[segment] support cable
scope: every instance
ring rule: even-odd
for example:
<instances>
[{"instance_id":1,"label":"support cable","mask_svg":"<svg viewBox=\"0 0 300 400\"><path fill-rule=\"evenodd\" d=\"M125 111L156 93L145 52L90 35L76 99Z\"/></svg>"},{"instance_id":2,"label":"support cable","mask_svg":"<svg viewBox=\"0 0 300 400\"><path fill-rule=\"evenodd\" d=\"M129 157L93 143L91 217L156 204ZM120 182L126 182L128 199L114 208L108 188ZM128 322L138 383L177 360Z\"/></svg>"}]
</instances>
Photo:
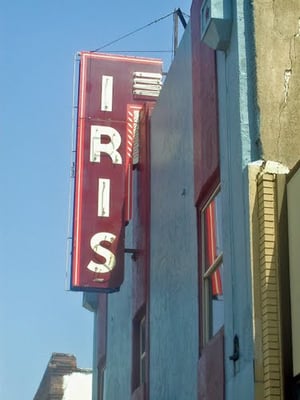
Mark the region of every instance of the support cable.
<instances>
[{"instance_id":1,"label":"support cable","mask_svg":"<svg viewBox=\"0 0 300 400\"><path fill-rule=\"evenodd\" d=\"M150 26L163 20L171 16L172 15L174 15L174 11L173 10L172 12L153 21L139 28L135 29L135 30L123 35L116 39L99 47L94 50L92 50L92 52L96 52L101 50L115 43L120 41L125 38L130 36L140 31L145 29ZM175 12L179 17L182 23L183 23L182 18L183 18L183 14L180 9L175 10Z\"/></svg>"}]
</instances>

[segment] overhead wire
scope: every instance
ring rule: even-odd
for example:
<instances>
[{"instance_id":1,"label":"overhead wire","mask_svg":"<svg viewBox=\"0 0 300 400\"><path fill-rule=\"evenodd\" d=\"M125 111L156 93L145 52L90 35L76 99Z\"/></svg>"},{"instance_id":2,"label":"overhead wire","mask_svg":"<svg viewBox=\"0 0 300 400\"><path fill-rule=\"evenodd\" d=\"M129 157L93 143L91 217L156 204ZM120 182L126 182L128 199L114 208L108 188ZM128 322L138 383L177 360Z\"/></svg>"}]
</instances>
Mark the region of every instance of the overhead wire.
<instances>
[{"instance_id":1,"label":"overhead wire","mask_svg":"<svg viewBox=\"0 0 300 400\"><path fill-rule=\"evenodd\" d=\"M190 15L185 13L186 12L183 12L181 11L184 16L188 18L190 18Z\"/></svg>"},{"instance_id":2,"label":"overhead wire","mask_svg":"<svg viewBox=\"0 0 300 400\"><path fill-rule=\"evenodd\" d=\"M97 48L91 51L92 52L96 52L101 50L124 39L138 32L147 28L152 25L161 21L169 17L174 14L174 11L171 12L147 24L128 33L121 36L116 39ZM158 51L161 52L169 52L167 51ZM187 16L187 14L183 13L183 14Z\"/></svg>"}]
</instances>

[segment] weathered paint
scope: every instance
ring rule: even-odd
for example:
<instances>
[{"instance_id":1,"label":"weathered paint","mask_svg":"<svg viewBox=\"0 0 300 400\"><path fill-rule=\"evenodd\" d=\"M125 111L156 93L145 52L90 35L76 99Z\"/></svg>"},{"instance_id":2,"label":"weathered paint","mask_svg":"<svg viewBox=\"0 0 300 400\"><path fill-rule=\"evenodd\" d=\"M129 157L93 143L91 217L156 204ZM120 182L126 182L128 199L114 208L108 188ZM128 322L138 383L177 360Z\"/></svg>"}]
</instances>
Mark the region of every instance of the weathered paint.
<instances>
[{"instance_id":1,"label":"weathered paint","mask_svg":"<svg viewBox=\"0 0 300 400\"><path fill-rule=\"evenodd\" d=\"M223 217L223 242L225 321L224 329L225 333L225 397L233 400L243 398L249 400L254 398L253 346L252 313L252 302L250 256L250 243L248 211L248 187L247 164L252 160L256 160L259 150L256 141L257 134L256 127L253 87L254 60L252 56L251 31L251 6L246 2L233 1L233 24L230 44L226 53L217 52L218 90L219 128L220 154L221 186L223 203L222 211ZM235 363L229 358L233 352L233 339L236 334L239 338L240 348L240 357Z\"/></svg>"},{"instance_id":2,"label":"weathered paint","mask_svg":"<svg viewBox=\"0 0 300 400\"><path fill-rule=\"evenodd\" d=\"M207 344L202 350L198 368L198 399L224 399L224 367L223 356L224 348L224 333L222 328Z\"/></svg>"},{"instance_id":3,"label":"weathered paint","mask_svg":"<svg viewBox=\"0 0 300 400\"><path fill-rule=\"evenodd\" d=\"M250 267L249 224L247 214L248 204L246 167L249 162L257 157L260 151L256 141L257 135L253 82L254 70L255 72L251 38L252 30L251 9L248 3L235 1L233 5L233 24L230 44L226 53L217 52L218 98L219 136L219 148L221 179L221 187L223 202L223 241L225 318L225 381L226 391L225 398L235 399L244 398L254 399L252 315L252 301L250 279ZM240 343L240 358L235 363L229 359L233 352L233 341L234 335L238 335ZM215 149L203 154L203 158L213 156L209 153L216 150L218 141L215 137L211 144ZM199 192L208 190L205 180L199 184L195 175L196 185L200 185ZM192 12L197 13L197 0L193 2ZM193 39L193 46L197 46L199 41L194 35ZM196 153L195 162L200 164L208 161L199 160ZM200 121L193 125L196 132ZM204 177L206 169L199 170ZM194 121L202 117L194 115ZM201 131L205 136L205 131L202 126ZM204 103L201 109L206 110ZM191 17L198 19L196 14ZM198 152L197 142L195 152ZM215 131L211 129L213 137ZM206 179L210 177L207 173ZM203 125L207 125L207 120Z\"/></svg>"},{"instance_id":4,"label":"weathered paint","mask_svg":"<svg viewBox=\"0 0 300 400\"><path fill-rule=\"evenodd\" d=\"M192 92L193 96L193 115L194 145L193 149L194 157L194 183L195 203L201 204L206 201L215 189L219 181L219 162L218 115L216 70L215 55L217 54L200 40L200 11L203 0L194 0L191 9L191 30L192 52L192 64L193 86Z\"/></svg>"},{"instance_id":5,"label":"weathered paint","mask_svg":"<svg viewBox=\"0 0 300 400\"><path fill-rule=\"evenodd\" d=\"M131 350L132 328L131 324L132 306L132 272L131 265L132 261L130 255L125 255L125 272L124 281L119 292L108 296L107 307L107 323L106 346L106 362L104 390L105 395L104 399L120 399L129 400L131 397ZM127 228L126 247L131 247L131 224Z\"/></svg>"},{"instance_id":6,"label":"weathered paint","mask_svg":"<svg viewBox=\"0 0 300 400\"><path fill-rule=\"evenodd\" d=\"M224 247L224 265L227 270L224 275L225 309L225 345L226 397L232 399L261 397L262 389L262 366L259 360L255 360L256 371L253 370L253 356L258 353L261 343L252 330L252 302L257 303L257 290L252 291L256 298L252 298L251 271L250 227L247 213L249 208L247 163L263 157L292 166L299 157L298 152L300 136L295 131L299 119L299 95L296 91L296 84L299 78L299 69L294 61L298 50L299 12L299 2L291 2L287 8L287 2L277 1L272 3L265 1L254 1L254 15L251 3L235 1L232 36L228 52L217 54L221 175L221 185L225 204L230 204L230 207L223 207ZM234 334L238 334L240 341L241 356L235 367L228 357L232 352L232 341ZM288 71L286 64L288 59L293 65L293 72ZM254 329L259 329L260 320L254 320ZM253 23L255 27L255 42L253 38ZM291 31L292 25L296 27L293 35ZM259 382L255 387L254 382Z\"/></svg>"},{"instance_id":7,"label":"weathered paint","mask_svg":"<svg viewBox=\"0 0 300 400\"><path fill-rule=\"evenodd\" d=\"M95 314L94 319L94 343L93 366L93 400L96 400L98 397L98 392L99 388L98 386L99 372L101 368L105 368L106 362L106 358L107 328L107 302L108 298L106 294L95 294L97 297L97 305Z\"/></svg>"},{"instance_id":8,"label":"weathered paint","mask_svg":"<svg viewBox=\"0 0 300 400\"><path fill-rule=\"evenodd\" d=\"M193 84L193 125L194 149L195 195L195 202L199 211L203 208L217 188L220 182L219 153L218 110L217 77L216 68L216 52L209 48L200 38L199 33L203 28L204 18L200 18L201 8L204 3L200 0L194 0L191 9L192 68ZM203 333L205 329L205 322L209 317L203 313L209 308L204 306L204 286L202 282L202 274L199 272L199 295L200 341L199 345L201 352L198 367L198 400L218 398L222 400L224 395L224 361L223 330L208 343ZM200 228L198 232L199 254L199 271L201 271L203 256L201 243L203 239Z\"/></svg>"},{"instance_id":9,"label":"weathered paint","mask_svg":"<svg viewBox=\"0 0 300 400\"><path fill-rule=\"evenodd\" d=\"M154 104L144 106L140 113L139 128L139 163L133 174L134 180L133 211L133 248L139 250L135 256L132 265L132 313L133 333L132 372L132 383L133 399L147 400L149 395L149 376L148 372L149 368L149 277L150 259L149 255L150 241L150 151L150 117ZM140 361L139 346L139 327L137 324L143 314L145 318L146 330L145 339L146 361L145 384L139 385L139 378L140 372L139 365Z\"/></svg>"},{"instance_id":10,"label":"weathered paint","mask_svg":"<svg viewBox=\"0 0 300 400\"><path fill-rule=\"evenodd\" d=\"M257 81L257 101L259 112L260 139L262 148L262 158L266 160L274 160L286 164L289 168L293 167L299 158L300 137L299 133L300 117L300 94L299 90L300 80L300 67L299 63L300 51L300 2L296 0L289 0L263 1L253 0L254 12L255 42Z\"/></svg>"},{"instance_id":11,"label":"weathered paint","mask_svg":"<svg viewBox=\"0 0 300 400\"><path fill-rule=\"evenodd\" d=\"M151 262L150 283L150 399L160 400L173 399L171 400L196 399L197 392L198 328L197 285L198 287L197 270L196 216L194 206L193 179L193 147L191 62L190 27L188 26L166 80L151 120L151 215L150 258Z\"/></svg>"}]
</instances>

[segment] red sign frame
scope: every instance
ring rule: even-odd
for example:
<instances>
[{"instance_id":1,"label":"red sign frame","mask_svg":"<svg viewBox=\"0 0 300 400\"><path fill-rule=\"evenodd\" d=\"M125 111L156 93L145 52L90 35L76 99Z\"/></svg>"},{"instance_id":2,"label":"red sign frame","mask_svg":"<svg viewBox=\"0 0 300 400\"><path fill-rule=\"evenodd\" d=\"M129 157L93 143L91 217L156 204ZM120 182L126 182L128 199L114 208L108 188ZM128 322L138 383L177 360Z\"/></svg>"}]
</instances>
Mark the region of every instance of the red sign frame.
<instances>
[{"instance_id":1,"label":"red sign frame","mask_svg":"<svg viewBox=\"0 0 300 400\"><path fill-rule=\"evenodd\" d=\"M141 105L147 102L154 102L156 98L147 98L143 93L133 94L133 77L136 70L146 74L156 73L162 74L162 60L112 55L99 53L81 52L80 58L76 155L75 184L72 247L71 290L112 292L119 290L124 277L124 248L125 226L131 215L131 184L132 154L132 121L128 121L131 107Z\"/></svg>"}]
</instances>

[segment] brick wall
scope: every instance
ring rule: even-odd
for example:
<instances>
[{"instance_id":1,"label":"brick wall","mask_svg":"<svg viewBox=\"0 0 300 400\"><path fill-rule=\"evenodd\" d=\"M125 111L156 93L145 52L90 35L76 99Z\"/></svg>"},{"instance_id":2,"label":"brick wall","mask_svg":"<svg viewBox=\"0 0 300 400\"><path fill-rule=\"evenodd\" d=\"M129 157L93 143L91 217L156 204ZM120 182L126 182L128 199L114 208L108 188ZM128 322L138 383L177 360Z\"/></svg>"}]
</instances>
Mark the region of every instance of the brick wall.
<instances>
[{"instance_id":1,"label":"brick wall","mask_svg":"<svg viewBox=\"0 0 300 400\"><path fill-rule=\"evenodd\" d=\"M282 375L281 344L280 319L279 294L278 253L277 246L278 238L276 226L277 225L276 200L276 175L267 173L259 176L257 184L258 215L259 235L259 250L260 256L259 265L260 269L261 313L263 366L263 375L264 399L283 399Z\"/></svg>"},{"instance_id":2,"label":"brick wall","mask_svg":"<svg viewBox=\"0 0 300 400\"><path fill-rule=\"evenodd\" d=\"M33 400L61 400L64 394L63 383L63 377L74 372L78 370L75 356L67 354L59 353L53 353L50 359L40 384L38 389L35 395Z\"/></svg>"}]
</instances>

